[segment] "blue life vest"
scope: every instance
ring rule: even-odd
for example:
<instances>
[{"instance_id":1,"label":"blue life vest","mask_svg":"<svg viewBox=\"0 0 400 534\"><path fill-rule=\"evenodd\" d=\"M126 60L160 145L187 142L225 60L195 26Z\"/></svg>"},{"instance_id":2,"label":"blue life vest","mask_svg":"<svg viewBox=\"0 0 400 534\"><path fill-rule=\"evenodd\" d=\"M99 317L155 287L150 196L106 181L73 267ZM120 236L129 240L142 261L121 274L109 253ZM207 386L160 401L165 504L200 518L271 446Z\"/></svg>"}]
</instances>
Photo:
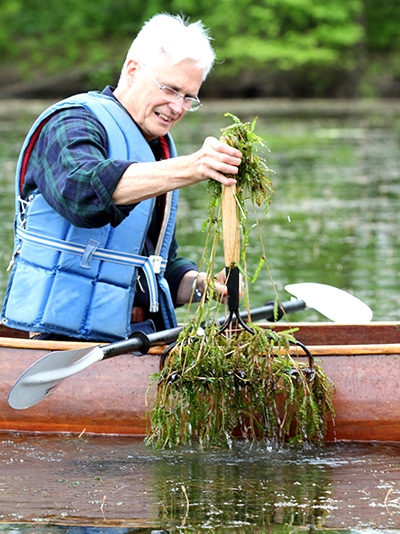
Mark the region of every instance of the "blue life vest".
<instances>
[{"instance_id":1,"label":"blue life vest","mask_svg":"<svg viewBox=\"0 0 400 534\"><path fill-rule=\"evenodd\" d=\"M146 257L141 255L152 216L155 198L140 202L115 229L109 223L105 227L88 229L76 227L56 212L46 201L40 192L36 191L26 200L21 199L23 176L33 146L44 124L57 110L83 106L90 110L105 127L108 138L108 157L135 162L155 161L151 148L124 108L113 98L97 92L90 92L66 99L47 109L32 126L21 151L16 174L16 205L14 263L2 311L2 323L10 327L36 332L48 332L91 340L114 340L128 337L132 331L130 320L139 269L145 274L149 291L151 313L160 310L166 329L176 326L175 312L168 285L163 275L175 227L178 190L167 194L168 217L154 256ZM176 149L169 134L167 140L172 158L176 156Z\"/></svg>"}]
</instances>

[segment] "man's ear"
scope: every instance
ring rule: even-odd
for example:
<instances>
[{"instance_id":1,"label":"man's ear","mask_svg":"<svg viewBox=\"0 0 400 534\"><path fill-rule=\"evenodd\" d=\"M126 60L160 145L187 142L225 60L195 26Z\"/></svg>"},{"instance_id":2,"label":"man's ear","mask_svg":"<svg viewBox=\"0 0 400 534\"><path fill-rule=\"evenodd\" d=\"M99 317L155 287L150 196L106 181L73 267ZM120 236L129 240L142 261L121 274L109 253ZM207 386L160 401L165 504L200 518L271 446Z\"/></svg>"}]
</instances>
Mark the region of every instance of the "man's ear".
<instances>
[{"instance_id":1,"label":"man's ear","mask_svg":"<svg viewBox=\"0 0 400 534\"><path fill-rule=\"evenodd\" d=\"M134 59L129 59L126 64L126 75L130 82L132 82L135 77L141 66L140 62Z\"/></svg>"}]
</instances>

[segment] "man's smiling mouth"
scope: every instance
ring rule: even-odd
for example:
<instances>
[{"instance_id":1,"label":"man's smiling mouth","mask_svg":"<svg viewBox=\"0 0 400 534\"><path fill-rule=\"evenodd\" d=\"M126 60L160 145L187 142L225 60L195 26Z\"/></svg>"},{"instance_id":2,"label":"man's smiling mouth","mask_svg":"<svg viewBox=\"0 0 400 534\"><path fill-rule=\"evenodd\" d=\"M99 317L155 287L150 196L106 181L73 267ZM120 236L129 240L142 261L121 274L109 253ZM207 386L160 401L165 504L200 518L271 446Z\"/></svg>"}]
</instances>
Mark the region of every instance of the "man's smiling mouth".
<instances>
[{"instance_id":1,"label":"man's smiling mouth","mask_svg":"<svg viewBox=\"0 0 400 534\"><path fill-rule=\"evenodd\" d=\"M171 118L159 112L155 112L158 117L167 122L171 122L172 120Z\"/></svg>"}]
</instances>

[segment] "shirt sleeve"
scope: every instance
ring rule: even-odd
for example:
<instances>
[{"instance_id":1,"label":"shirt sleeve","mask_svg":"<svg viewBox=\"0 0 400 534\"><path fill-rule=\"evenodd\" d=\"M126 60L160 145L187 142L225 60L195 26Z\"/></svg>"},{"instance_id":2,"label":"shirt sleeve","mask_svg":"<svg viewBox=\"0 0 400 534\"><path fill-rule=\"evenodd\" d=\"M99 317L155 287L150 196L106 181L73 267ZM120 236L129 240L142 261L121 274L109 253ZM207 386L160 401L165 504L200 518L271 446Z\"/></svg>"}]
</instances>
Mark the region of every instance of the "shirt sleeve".
<instances>
[{"instance_id":1,"label":"shirt sleeve","mask_svg":"<svg viewBox=\"0 0 400 534\"><path fill-rule=\"evenodd\" d=\"M177 306L176 302L178 289L181 281L186 272L193 270L198 271L197 265L193 261L177 256L178 244L174 236L171 243L168 262L165 274L165 277L169 285L172 300L175 307Z\"/></svg>"},{"instance_id":2,"label":"shirt sleeve","mask_svg":"<svg viewBox=\"0 0 400 534\"><path fill-rule=\"evenodd\" d=\"M100 227L109 223L114 227L121 223L135 206L117 206L112 199L113 193L123 173L132 162L107 158L107 135L104 128L94 115L83 107L60 111L53 116L45 126L35 145L30 158L23 191L24 197L38 187L46 200L54 209L75 226L89 228Z\"/></svg>"}]
</instances>

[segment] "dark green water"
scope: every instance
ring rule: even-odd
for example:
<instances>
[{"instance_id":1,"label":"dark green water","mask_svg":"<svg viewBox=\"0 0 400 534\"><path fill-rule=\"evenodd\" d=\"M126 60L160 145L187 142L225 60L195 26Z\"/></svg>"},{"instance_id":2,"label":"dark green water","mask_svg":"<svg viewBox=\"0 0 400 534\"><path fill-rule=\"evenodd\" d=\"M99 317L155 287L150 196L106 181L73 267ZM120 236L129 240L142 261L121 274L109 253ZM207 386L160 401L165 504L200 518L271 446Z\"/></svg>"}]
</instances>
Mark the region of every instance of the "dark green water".
<instances>
[{"instance_id":1,"label":"dark green water","mask_svg":"<svg viewBox=\"0 0 400 534\"><path fill-rule=\"evenodd\" d=\"M293 103L264 101L248 102L227 101L223 103L208 103L199 113L189 114L175 128L174 135L180 154L197 150L207 135L220 136L220 129L232 122L223 115L229 111L244 120L251 120L258 114L257 132L266 142L271 152L263 154L276 174L272 176L275 195L267 216L262 209L256 211L271 275L264 269L250 289L250 304L257 307L274 296L272 284L276 286L282 301L290 296L283 289L286 284L311 281L329 284L354 293L372 308L375 320L398 320L400 303L400 234L399 230L400 172L400 103L303 102ZM4 293L7 277L6 269L12 248L13 175L18 152L28 127L46 103L11 101L0 104L0 182L3 193L0 198L0 294ZM200 231L206 217L209 197L205 184L181 190L178 231L181 253L200 262L206 236ZM251 238L248 256L248 272L253 274L262 253L258 235L255 231ZM321 320L321 316L311 311L299 313L298 320ZM219 268L223 267L223 254L221 249Z\"/></svg>"},{"instance_id":2,"label":"dark green water","mask_svg":"<svg viewBox=\"0 0 400 534\"><path fill-rule=\"evenodd\" d=\"M312 103L304 110L300 104L287 108L269 103L253 104L251 111L238 108L237 114L244 120L251 120L258 114L257 132L266 140L271 152L266 154L269 166L277 172L272 178L275 194L267 217L261 210L257 213L272 278L283 300L288 296L283 288L287 283L306 282L326 283L354 293L374 310L374 320L398 320L400 304L400 220L398 212L400 197L400 132L399 107L366 108L359 111L350 105L340 108L329 102L313 108ZM197 239L207 205L207 198L193 189L184 192L179 230L182 250L196 259L200 257L200 244ZM176 133L177 142L186 150L194 149L204 136L211 133L218 136L220 126L230 124L220 111L205 115L206 126L196 127L200 117L184 117L194 123L190 134L184 123L179 124ZM264 270L250 290L251 305L262 305L273 293L269 274ZM259 238L255 232L249 253L249 272L257 266L261 253ZM312 312L299 314L298 320L321 320L320 316ZM225 103L223 110L236 112L234 104Z\"/></svg>"}]
</instances>

